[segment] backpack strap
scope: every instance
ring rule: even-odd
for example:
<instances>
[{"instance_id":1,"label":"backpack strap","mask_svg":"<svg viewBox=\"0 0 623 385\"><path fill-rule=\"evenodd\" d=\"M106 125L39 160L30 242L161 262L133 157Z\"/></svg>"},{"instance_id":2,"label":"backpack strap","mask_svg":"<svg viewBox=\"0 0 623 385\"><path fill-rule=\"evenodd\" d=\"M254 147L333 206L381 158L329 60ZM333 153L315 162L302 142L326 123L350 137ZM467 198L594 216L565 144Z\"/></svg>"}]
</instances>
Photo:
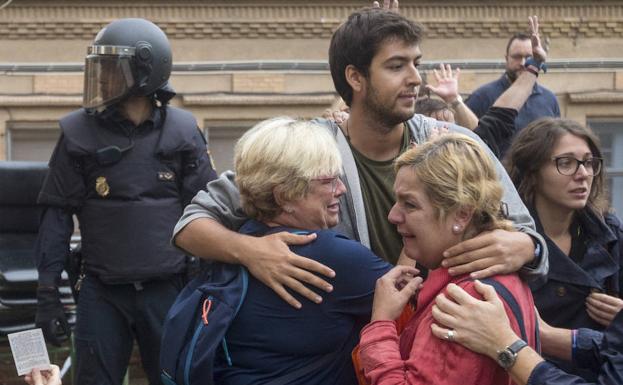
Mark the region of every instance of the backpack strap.
<instances>
[{"instance_id":1,"label":"backpack strap","mask_svg":"<svg viewBox=\"0 0 623 385\"><path fill-rule=\"evenodd\" d=\"M248 270L243 265L239 265L239 268L242 279L242 290L240 299L238 304L235 310L234 317L236 317L245 299L247 293L248 287L249 276L248 275ZM221 345L228 365L232 367L233 363L229 351L226 339L226 334L222 340Z\"/></svg>"},{"instance_id":2,"label":"backpack strap","mask_svg":"<svg viewBox=\"0 0 623 385\"><path fill-rule=\"evenodd\" d=\"M480 281L494 287L496 291L505 301L511 309L516 320L517 320L520 330L522 339L527 342L527 335L524 321L521 309L518 304L512 293L502 284L494 279L487 278Z\"/></svg>"},{"instance_id":3,"label":"backpack strap","mask_svg":"<svg viewBox=\"0 0 623 385\"><path fill-rule=\"evenodd\" d=\"M481 279L481 282L488 284L494 287L496 291L505 301L511 309L512 312L519 325L522 340L528 342L526 329L521 309L512 293L500 282L492 278ZM541 352L540 335L538 319L535 313L535 339L536 351L540 354Z\"/></svg>"}]
</instances>

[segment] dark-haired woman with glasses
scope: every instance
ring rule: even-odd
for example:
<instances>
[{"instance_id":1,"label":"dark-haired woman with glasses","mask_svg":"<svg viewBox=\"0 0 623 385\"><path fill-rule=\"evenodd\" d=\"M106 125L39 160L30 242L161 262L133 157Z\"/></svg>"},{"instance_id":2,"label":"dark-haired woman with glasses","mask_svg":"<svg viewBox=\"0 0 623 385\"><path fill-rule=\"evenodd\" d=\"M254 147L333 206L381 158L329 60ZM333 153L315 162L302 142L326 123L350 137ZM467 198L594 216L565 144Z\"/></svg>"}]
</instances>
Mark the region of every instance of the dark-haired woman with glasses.
<instances>
[{"instance_id":1,"label":"dark-haired woman with glasses","mask_svg":"<svg viewBox=\"0 0 623 385\"><path fill-rule=\"evenodd\" d=\"M545 281L531 283L535 303L543 320L555 327L604 329L623 306L621 296L623 287L623 231L620 221L609 209L604 190L603 162L597 138L592 131L571 120L546 118L534 122L522 130L515 139L505 159L505 166L526 205L531 211L539 232L545 237L549 250L549 272Z\"/></svg>"}]
</instances>

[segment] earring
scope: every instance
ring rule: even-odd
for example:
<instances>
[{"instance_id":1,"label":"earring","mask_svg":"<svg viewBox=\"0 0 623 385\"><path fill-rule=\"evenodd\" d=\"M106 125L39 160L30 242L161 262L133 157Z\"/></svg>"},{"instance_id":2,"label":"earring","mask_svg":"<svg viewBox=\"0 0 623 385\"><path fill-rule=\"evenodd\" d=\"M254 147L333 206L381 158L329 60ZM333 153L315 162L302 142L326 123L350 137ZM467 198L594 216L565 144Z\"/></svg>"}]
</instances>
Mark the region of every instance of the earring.
<instances>
[{"instance_id":1,"label":"earring","mask_svg":"<svg viewBox=\"0 0 623 385\"><path fill-rule=\"evenodd\" d=\"M452 230L454 234L457 234L461 232L461 226L459 224L455 224L452 226Z\"/></svg>"},{"instance_id":2,"label":"earring","mask_svg":"<svg viewBox=\"0 0 623 385\"><path fill-rule=\"evenodd\" d=\"M290 214L294 213L294 209L290 207L284 207L284 211L289 214Z\"/></svg>"}]
</instances>

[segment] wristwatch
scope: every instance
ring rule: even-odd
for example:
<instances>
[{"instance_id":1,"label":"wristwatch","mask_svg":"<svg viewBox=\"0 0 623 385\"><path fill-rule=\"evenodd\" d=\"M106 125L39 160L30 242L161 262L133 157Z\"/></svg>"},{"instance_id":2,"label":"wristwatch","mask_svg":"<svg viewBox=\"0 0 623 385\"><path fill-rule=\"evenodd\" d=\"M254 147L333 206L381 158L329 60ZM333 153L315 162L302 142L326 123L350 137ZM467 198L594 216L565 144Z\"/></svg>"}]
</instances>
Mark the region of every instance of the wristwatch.
<instances>
[{"instance_id":1,"label":"wristwatch","mask_svg":"<svg viewBox=\"0 0 623 385\"><path fill-rule=\"evenodd\" d=\"M516 360L519 351L525 347L528 346L526 342L520 339L519 339L507 347L503 350L497 352L497 362L502 368L507 369L513 366Z\"/></svg>"},{"instance_id":2,"label":"wristwatch","mask_svg":"<svg viewBox=\"0 0 623 385\"><path fill-rule=\"evenodd\" d=\"M538 72L542 70L545 74L547 71L547 66L544 62L540 62L536 60L531 56L528 56L525 61L524 66L528 72L530 72L537 76L538 76Z\"/></svg>"}]
</instances>

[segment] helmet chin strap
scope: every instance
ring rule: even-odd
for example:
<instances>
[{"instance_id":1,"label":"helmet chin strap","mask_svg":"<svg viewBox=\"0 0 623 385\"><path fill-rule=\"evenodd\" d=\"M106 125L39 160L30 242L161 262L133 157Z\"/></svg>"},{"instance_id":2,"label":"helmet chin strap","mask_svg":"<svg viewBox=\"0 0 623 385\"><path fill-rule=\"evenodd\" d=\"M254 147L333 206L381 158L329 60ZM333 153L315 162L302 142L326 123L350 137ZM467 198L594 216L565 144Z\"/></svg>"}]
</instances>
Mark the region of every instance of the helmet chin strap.
<instances>
[{"instance_id":1,"label":"helmet chin strap","mask_svg":"<svg viewBox=\"0 0 623 385\"><path fill-rule=\"evenodd\" d=\"M175 90L172 87L168 81L166 83L157 90L155 92L155 99L159 101L162 105L166 105L176 94Z\"/></svg>"},{"instance_id":2,"label":"helmet chin strap","mask_svg":"<svg viewBox=\"0 0 623 385\"><path fill-rule=\"evenodd\" d=\"M87 114L95 116L102 116L103 113L107 110L107 106L98 106L100 107L90 108L85 108Z\"/></svg>"}]
</instances>

